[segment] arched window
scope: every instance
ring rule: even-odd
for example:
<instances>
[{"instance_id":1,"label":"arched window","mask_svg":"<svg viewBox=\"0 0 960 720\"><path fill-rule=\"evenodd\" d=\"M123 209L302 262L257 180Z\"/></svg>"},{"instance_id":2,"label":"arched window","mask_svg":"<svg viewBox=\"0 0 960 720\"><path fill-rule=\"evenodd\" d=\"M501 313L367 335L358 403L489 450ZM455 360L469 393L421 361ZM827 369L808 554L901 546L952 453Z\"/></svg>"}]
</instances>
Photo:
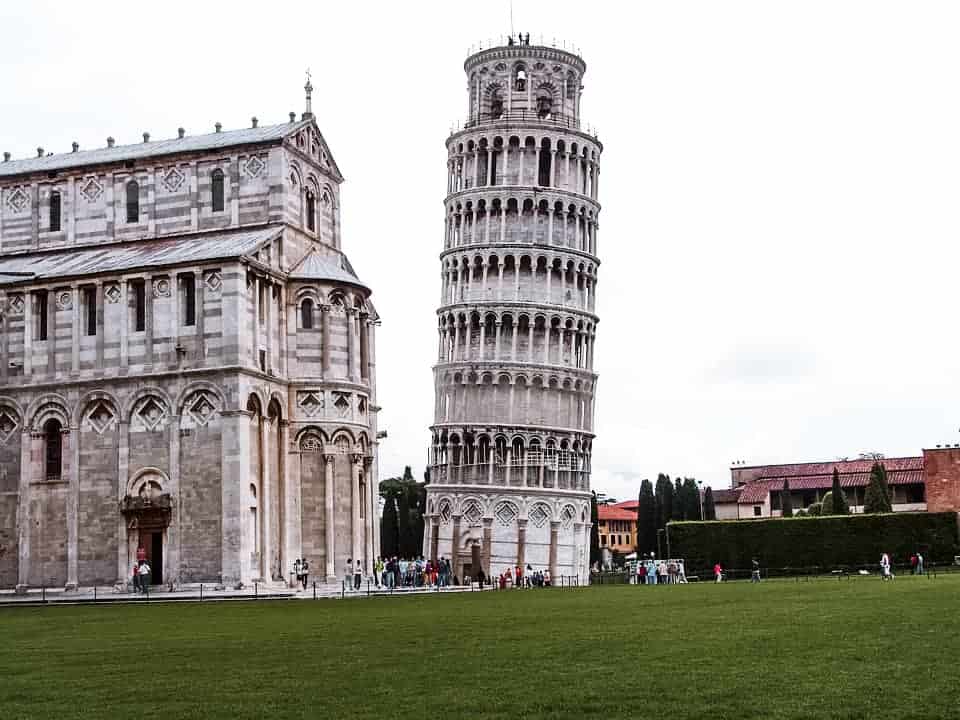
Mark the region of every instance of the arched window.
<instances>
[{"instance_id":1,"label":"arched window","mask_svg":"<svg viewBox=\"0 0 960 720\"><path fill-rule=\"evenodd\" d=\"M131 180L126 187L126 214L128 223L135 223L139 222L139 185L135 180Z\"/></svg>"},{"instance_id":2,"label":"arched window","mask_svg":"<svg viewBox=\"0 0 960 720\"><path fill-rule=\"evenodd\" d=\"M213 171L211 178L212 208L212 212L222 212L224 209L224 173L219 168Z\"/></svg>"},{"instance_id":3,"label":"arched window","mask_svg":"<svg viewBox=\"0 0 960 720\"><path fill-rule=\"evenodd\" d=\"M527 73L524 65L521 64L516 67L515 76L515 91L525 92L527 83Z\"/></svg>"},{"instance_id":4,"label":"arched window","mask_svg":"<svg viewBox=\"0 0 960 720\"><path fill-rule=\"evenodd\" d=\"M60 479L62 471L62 427L59 421L55 419L50 419L44 424L43 429L45 445L45 475L48 480Z\"/></svg>"},{"instance_id":5,"label":"arched window","mask_svg":"<svg viewBox=\"0 0 960 720\"><path fill-rule=\"evenodd\" d=\"M314 231L316 226L316 202L315 197L312 191L308 190L306 193L306 214L307 226L310 231Z\"/></svg>"},{"instance_id":6,"label":"arched window","mask_svg":"<svg viewBox=\"0 0 960 720\"><path fill-rule=\"evenodd\" d=\"M301 306L301 325L303 329L312 329L314 326L314 302L310 299L305 299Z\"/></svg>"},{"instance_id":7,"label":"arched window","mask_svg":"<svg viewBox=\"0 0 960 720\"><path fill-rule=\"evenodd\" d=\"M61 228L61 195L59 191L55 191L50 194L49 217L49 230L52 232L58 232Z\"/></svg>"},{"instance_id":8,"label":"arched window","mask_svg":"<svg viewBox=\"0 0 960 720\"><path fill-rule=\"evenodd\" d=\"M566 78L566 98L571 100L576 98L576 77L573 71L568 71Z\"/></svg>"}]
</instances>

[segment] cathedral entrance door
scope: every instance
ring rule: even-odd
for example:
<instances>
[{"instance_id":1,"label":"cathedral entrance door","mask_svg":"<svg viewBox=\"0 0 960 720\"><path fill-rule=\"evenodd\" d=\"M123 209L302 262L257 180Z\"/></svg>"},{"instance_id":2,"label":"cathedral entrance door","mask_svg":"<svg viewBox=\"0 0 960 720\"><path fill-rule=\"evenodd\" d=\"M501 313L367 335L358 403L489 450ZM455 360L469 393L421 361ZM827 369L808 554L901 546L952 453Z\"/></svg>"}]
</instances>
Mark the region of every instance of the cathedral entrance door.
<instances>
[{"instance_id":1,"label":"cathedral entrance door","mask_svg":"<svg viewBox=\"0 0 960 720\"><path fill-rule=\"evenodd\" d=\"M151 584L158 585L163 583L163 532L158 530L147 528L141 528L139 532L139 544L146 550L146 557L151 569Z\"/></svg>"}]
</instances>

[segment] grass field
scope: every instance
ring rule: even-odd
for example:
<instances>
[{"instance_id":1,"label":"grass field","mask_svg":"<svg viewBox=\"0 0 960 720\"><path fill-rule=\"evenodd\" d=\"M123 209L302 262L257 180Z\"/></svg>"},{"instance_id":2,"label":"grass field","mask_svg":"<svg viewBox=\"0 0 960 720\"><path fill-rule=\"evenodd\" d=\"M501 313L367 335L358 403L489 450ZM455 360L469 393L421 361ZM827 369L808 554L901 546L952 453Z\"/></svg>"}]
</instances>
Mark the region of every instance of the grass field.
<instances>
[{"instance_id":1,"label":"grass field","mask_svg":"<svg viewBox=\"0 0 960 720\"><path fill-rule=\"evenodd\" d=\"M931 580L907 577L883 584L875 578L840 581L707 584L651 588L624 586L338 601L301 601L0 609L0 714L4 718L446 718L583 717L740 718L956 718L960 712L960 623L957 616L960 576Z\"/></svg>"}]
</instances>

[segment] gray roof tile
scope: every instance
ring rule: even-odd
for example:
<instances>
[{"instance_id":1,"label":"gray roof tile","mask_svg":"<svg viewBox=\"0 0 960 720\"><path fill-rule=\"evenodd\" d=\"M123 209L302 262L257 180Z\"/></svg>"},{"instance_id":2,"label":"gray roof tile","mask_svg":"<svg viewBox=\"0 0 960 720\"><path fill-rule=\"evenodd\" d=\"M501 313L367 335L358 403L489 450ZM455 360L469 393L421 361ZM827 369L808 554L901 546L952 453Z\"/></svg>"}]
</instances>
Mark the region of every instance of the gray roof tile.
<instances>
[{"instance_id":1,"label":"gray roof tile","mask_svg":"<svg viewBox=\"0 0 960 720\"><path fill-rule=\"evenodd\" d=\"M6 258L0 257L0 283L10 283L127 271L136 269L185 264L238 257L254 253L262 243L279 235L283 229L277 226L248 230L200 233L172 238L146 240L81 249L21 255ZM20 273L31 273L22 277Z\"/></svg>"},{"instance_id":2,"label":"gray roof tile","mask_svg":"<svg viewBox=\"0 0 960 720\"><path fill-rule=\"evenodd\" d=\"M337 282L344 282L362 287L366 287L359 279L344 255L331 256L323 256L312 250L289 274L291 279L304 280L325 280Z\"/></svg>"},{"instance_id":3,"label":"gray roof tile","mask_svg":"<svg viewBox=\"0 0 960 720\"><path fill-rule=\"evenodd\" d=\"M262 143L279 140L294 131L311 123L309 119L296 122L254 128L250 128L154 141L83 151L63 153L46 156L0 162L0 178L35 172L42 172L138 159L182 152L209 150L253 143Z\"/></svg>"}]
</instances>

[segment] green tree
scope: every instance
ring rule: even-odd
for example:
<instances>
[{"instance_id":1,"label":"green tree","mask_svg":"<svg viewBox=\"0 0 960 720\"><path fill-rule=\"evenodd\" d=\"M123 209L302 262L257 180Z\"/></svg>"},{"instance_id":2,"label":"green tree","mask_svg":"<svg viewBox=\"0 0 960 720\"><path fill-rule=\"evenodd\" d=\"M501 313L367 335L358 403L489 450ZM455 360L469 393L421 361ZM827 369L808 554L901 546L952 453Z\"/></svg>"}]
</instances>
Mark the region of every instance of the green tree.
<instances>
[{"instance_id":1,"label":"green tree","mask_svg":"<svg viewBox=\"0 0 960 720\"><path fill-rule=\"evenodd\" d=\"M380 495L386 500L392 500L396 503L397 521L397 555L407 558L412 558L423 554L423 540L424 518L426 507L426 483L415 482L411 467L406 466L402 477L388 478L379 484Z\"/></svg>"},{"instance_id":2,"label":"green tree","mask_svg":"<svg viewBox=\"0 0 960 720\"><path fill-rule=\"evenodd\" d=\"M699 486L694 478L685 478L683 483L684 491L685 519L696 521L702 520L701 513L701 502Z\"/></svg>"},{"instance_id":3,"label":"green tree","mask_svg":"<svg viewBox=\"0 0 960 720\"><path fill-rule=\"evenodd\" d=\"M686 511L686 490L682 482L681 478L677 477L674 481L673 500L673 515L672 519L677 520L687 520Z\"/></svg>"},{"instance_id":4,"label":"green tree","mask_svg":"<svg viewBox=\"0 0 960 720\"><path fill-rule=\"evenodd\" d=\"M810 516L820 516L822 512L822 506L820 502L815 502L809 506L806 510L806 514Z\"/></svg>"},{"instance_id":5,"label":"green tree","mask_svg":"<svg viewBox=\"0 0 960 720\"><path fill-rule=\"evenodd\" d=\"M840 481L839 471L835 467L833 471L831 495L832 493L832 507L830 512L824 514L843 515L849 514L849 505L841 486Z\"/></svg>"},{"instance_id":6,"label":"green tree","mask_svg":"<svg viewBox=\"0 0 960 720\"><path fill-rule=\"evenodd\" d=\"M656 551L656 536L658 524L658 511L652 483L647 479L642 480L638 501L637 538L637 551L642 554Z\"/></svg>"},{"instance_id":7,"label":"green tree","mask_svg":"<svg viewBox=\"0 0 960 720\"><path fill-rule=\"evenodd\" d=\"M782 491L781 492L781 517L793 517L793 510L792 499L788 479L785 477Z\"/></svg>"},{"instance_id":8,"label":"green tree","mask_svg":"<svg viewBox=\"0 0 960 720\"><path fill-rule=\"evenodd\" d=\"M658 512L657 529L663 529L670 520L674 519L674 486L670 479L666 474L659 474L655 489L655 493L657 501Z\"/></svg>"},{"instance_id":9,"label":"green tree","mask_svg":"<svg viewBox=\"0 0 960 720\"><path fill-rule=\"evenodd\" d=\"M398 515L395 498L391 496L386 498L383 514L381 520L381 535L380 539L381 543L380 553L382 557L393 557L399 555L399 536Z\"/></svg>"},{"instance_id":10,"label":"green tree","mask_svg":"<svg viewBox=\"0 0 960 720\"><path fill-rule=\"evenodd\" d=\"M887 513L892 511L887 482L887 474L883 464L875 462L871 470L869 482L865 492L864 501L864 513Z\"/></svg>"},{"instance_id":11,"label":"green tree","mask_svg":"<svg viewBox=\"0 0 960 720\"><path fill-rule=\"evenodd\" d=\"M833 509L833 495L832 491L828 491L821 499L819 503L821 510L820 514L825 516L828 515L832 515L836 514Z\"/></svg>"},{"instance_id":12,"label":"green tree","mask_svg":"<svg viewBox=\"0 0 960 720\"><path fill-rule=\"evenodd\" d=\"M598 514L597 507L597 496L595 491L591 496L591 519L590 556L590 562L591 566L596 563L600 563L601 557L599 539Z\"/></svg>"},{"instance_id":13,"label":"green tree","mask_svg":"<svg viewBox=\"0 0 960 720\"><path fill-rule=\"evenodd\" d=\"M703 509L704 513L704 519L707 520L712 521L716 520L716 514L715 503L711 487L707 486L704 495L704 505Z\"/></svg>"},{"instance_id":14,"label":"green tree","mask_svg":"<svg viewBox=\"0 0 960 720\"><path fill-rule=\"evenodd\" d=\"M413 558L413 535L411 519L411 508L408 493L404 492L400 494L398 502L399 556L403 558Z\"/></svg>"}]
</instances>

